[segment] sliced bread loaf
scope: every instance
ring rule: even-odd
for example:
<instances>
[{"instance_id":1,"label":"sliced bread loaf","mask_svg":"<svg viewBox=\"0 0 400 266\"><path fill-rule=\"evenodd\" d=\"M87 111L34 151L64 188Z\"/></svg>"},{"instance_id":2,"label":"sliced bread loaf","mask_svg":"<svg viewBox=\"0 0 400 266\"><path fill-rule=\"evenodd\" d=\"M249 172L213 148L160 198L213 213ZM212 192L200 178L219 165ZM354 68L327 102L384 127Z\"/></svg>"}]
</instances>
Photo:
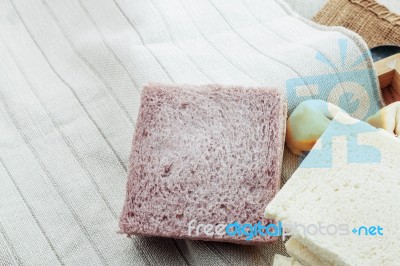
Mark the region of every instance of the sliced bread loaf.
<instances>
[{"instance_id":1,"label":"sliced bread loaf","mask_svg":"<svg viewBox=\"0 0 400 266\"><path fill-rule=\"evenodd\" d=\"M284 224L297 225L298 230L291 230L293 235L286 245L289 254L297 260L307 265L371 265L397 265L400 252L398 224L400 217L400 174L399 170L400 146L400 140L385 131L374 128L366 123L357 121L341 113L336 117L299 168L267 207L265 214L268 218L280 220ZM331 167L327 167L329 159L333 161ZM319 161L324 161L324 163L315 163Z\"/></svg>"},{"instance_id":2,"label":"sliced bread loaf","mask_svg":"<svg viewBox=\"0 0 400 266\"><path fill-rule=\"evenodd\" d=\"M280 186L280 179L284 142L286 111L285 96L277 89L210 86L179 86L151 85L143 89L139 115L134 136L125 203L120 221L120 227L123 233L130 235L138 235L223 241L249 244L270 242L272 237L254 237L251 242L245 240L246 236L231 236L214 233L216 225L221 225L217 230L223 232L223 225L234 222L255 224L259 221L263 221L263 208L275 195ZM201 224L210 226L195 230ZM192 221L192 230L188 225Z\"/></svg>"},{"instance_id":3,"label":"sliced bread loaf","mask_svg":"<svg viewBox=\"0 0 400 266\"><path fill-rule=\"evenodd\" d=\"M321 265L326 266L333 266L333 263L327 261L322 258L317 256L311 252L308 248L303 245L296 240L296 236L292 236L285 244L285 247L287 252L292 258L296 258L302 266L303 265L312 265L319 266Z\"/></svg>"}]
</instances>

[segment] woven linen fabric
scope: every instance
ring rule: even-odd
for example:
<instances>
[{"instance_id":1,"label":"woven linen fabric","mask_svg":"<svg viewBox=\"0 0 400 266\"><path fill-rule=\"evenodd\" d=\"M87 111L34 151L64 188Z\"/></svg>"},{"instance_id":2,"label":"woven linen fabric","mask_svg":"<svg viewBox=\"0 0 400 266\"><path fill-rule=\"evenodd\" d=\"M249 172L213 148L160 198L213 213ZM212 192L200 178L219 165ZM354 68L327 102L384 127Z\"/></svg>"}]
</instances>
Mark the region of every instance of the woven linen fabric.
<instances>
[{"instance_id":1,"label":"woven linen fabric","mask_svg":"<svg viewBox=\"0 0 400 266\"><path fill-rule=\"evenodd\" d=\"M330 0L317 14L313 19L314 21L323 25L334 26L343 26L358 33L367 43L370 48L380 45L400 45L400 16L396 13L394 13L385 6L374 0ZM399 10L400 6L394 6L392 10Z\"/></svg>"},{"instance_id":2,"label":"woven linen fabric","mask_svg":"<svg viewBox=\"0 0 400 266\"><path fill-rule=\"evenodd\" d=\"M149 82L199 84L216 83L228 85L259 86L275 86L285 90L287 85L299 88L298 94L288 95L291 111L304 95L327 99L331 83L336 81L335 90L346 91L351 84L362 82L362 89L358 94L371 93L373 99L359 98L358 107L375 111L379 108L379 94L370 56L360 61L368 48L360 37L344 29L319 26L294 14L285 4L274 0L133 0L47 0L39 1L5 0L0 3L0 265L211 265L269 265L275 253L285 254L283 243L257 247L229 244L140 237L128 238L117 233L119 215L124 201L128 161L132 136L138 111L141 87ZM298 159L286 152L283 180L287 179L298 165ZM340 101L334 92L328 100ZM355 113L360 119L368 113Z\"/></svg>"}]
</instances>

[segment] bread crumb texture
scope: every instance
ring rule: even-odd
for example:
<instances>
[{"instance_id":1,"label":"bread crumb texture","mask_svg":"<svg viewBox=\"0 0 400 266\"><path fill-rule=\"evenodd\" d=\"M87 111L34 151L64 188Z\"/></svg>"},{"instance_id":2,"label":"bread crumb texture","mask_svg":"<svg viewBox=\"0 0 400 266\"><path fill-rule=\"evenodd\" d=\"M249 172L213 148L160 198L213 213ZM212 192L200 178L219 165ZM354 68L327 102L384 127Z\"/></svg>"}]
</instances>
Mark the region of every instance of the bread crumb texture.
<instances>
[{"instance_id":1,"label":"bread crumb texture","mask_svg":"<svg viewBox=\"0 0 400 266\"><path fill-rule=\"evenodd\" d=\"M254 224L263 220L263 208L274 196L279 188L283 151L286 114L286 99L278 89L262 88L223 87L218 85L202 86L169 86L156 84L145 87L142 93L140 110L133 141L125 204L120 221L120 227L123 233L138 235L163 236L178 238L188 238L188 223L194 219L197 223L217 225L235 222ZM202 232L197 236L190 236L196 239L245 242L243 237L217 236L207 236ZM258 242L266 242L272 240L265 237L257 237L252 240Z\"/></svg>"},{"instance_id":2,"label":"bread crumb texture","mask_svg":"<svg viewBox=\"0 0 400 266\"><path fill-rule=\"evenodd\" d=\"M400 161L400 142L397 138L382 130L378 130L363 122L336 116L331 125L324 134L334 135L329 142L322 135L320 144L312 150L308 156L314 157L318 155L324 161L327 157L322 154L332 153L332 167L326 168L313 168L301 166L268 205L265 212L266 217L280 220L284 223L308 225L316 225L320 223L326 226L332 224L338 226L342 224L348 225L349 233L344 235L337 234L331 235L295 233L287 243L288 253L303 264L315 265L309 261L321 260L326 265L398 265L399 244L400 234L398 224L400 220ZM362 226L369 227L378 225L383 228L383 235L357 234L351 231ZM359 133L360 125L365 129L365 133ZM377 150L379 154L379 160L375 160ZM306 158L303 163L310 165ZM361 157L360 151L365 151ZM358 154L358 158L353 155Z\"/></svg>"}]
</instances>

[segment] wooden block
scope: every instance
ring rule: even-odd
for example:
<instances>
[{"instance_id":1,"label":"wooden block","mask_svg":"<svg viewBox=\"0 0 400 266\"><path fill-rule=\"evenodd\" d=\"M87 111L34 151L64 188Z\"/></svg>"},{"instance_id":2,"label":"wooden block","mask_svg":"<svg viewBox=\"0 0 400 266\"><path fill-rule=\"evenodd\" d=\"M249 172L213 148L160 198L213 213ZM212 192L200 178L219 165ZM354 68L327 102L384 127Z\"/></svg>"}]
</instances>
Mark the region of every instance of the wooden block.
<instances>
[{"instance_id":1,"label":"wooden block","mask_svg":"<svg viewBox=\"0 0 400 266\"><path fill-rule=\"evenodd\" d=\"M378 76L381 91L386 103L388 104L392 103L396 101L400 101L400 53L381 60L375 63L374 66Z\"/></svg>"}]
</instances>

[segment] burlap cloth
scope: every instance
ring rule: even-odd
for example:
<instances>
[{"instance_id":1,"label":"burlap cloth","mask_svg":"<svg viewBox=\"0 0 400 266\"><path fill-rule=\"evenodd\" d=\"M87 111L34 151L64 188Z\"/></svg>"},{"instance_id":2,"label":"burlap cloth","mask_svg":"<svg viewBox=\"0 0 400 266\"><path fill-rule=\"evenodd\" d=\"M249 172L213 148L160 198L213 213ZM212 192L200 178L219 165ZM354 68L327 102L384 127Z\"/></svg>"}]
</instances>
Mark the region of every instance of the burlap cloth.
<instances>
[{"instance_id":1,"label":"burlap cloth","mask_svg":"<svg viewBox=\"0 0 400 266\"><path fill-rule=\"evenodd\" d=\"M364 39L370 48L380 45L388 44L392 44L396 45L400 44L400 16L391 12L384 6L373 0L330 0L313 19L316 22L323 25L332 26L341 26L354 31L364 38Z\"/></svg>"}]
</instances>

